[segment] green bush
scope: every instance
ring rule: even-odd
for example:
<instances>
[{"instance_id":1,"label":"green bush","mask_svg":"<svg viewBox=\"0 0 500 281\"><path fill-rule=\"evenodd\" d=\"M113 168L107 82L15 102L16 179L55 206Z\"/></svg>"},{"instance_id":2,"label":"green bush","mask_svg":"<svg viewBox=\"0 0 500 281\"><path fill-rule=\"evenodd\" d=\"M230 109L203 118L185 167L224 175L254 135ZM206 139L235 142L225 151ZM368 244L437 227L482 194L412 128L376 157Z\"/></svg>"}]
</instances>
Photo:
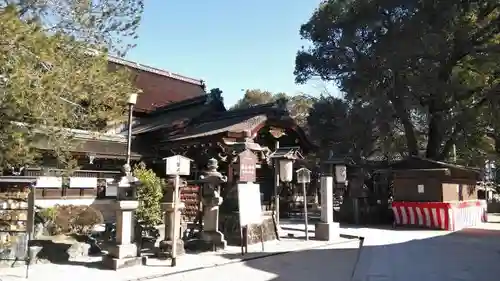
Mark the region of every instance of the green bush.
<instances>
[{"instance_id":1,"label":"green bush","mask_svg":"<svg viewBox=\"0 0 500 281\"><path fill-rule=\"evenodd\" d=\"M46 222L54 222L57 215L57 209L53 207L49 207L41 210L39 212L40 217Z\"/></svg>"},{"instance_id":2,"label":"green bush","mask_svg":"<svg viewBox=\"0 0 500 281\"><path fill-rule=\"evenodd\" d=\"M152 169L147 169L144 163L140 163L134 167L134 176L140 180L141 184L137 191L139 206L136 212L136 216L137 220L142 222L145 226L155 226L161 223L162 221L161 201L163 196L163 191L164 181L154 173Z\"/></svg>"}]
</instances>

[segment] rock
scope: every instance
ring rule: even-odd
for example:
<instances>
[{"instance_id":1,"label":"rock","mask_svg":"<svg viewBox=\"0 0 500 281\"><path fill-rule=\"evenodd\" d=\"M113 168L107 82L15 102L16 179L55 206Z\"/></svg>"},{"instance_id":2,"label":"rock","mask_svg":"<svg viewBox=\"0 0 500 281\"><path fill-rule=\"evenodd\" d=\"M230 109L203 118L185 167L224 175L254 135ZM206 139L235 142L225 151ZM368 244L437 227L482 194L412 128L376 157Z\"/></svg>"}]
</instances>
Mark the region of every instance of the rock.
<instances>
[{"instance_id":1,"label":"rock","mask_svg":"<svg viewBox=\"0 0 500 281\"><path fill-rule=\"evenodd\" d=\"M44 226L43 223L38 223L35 225L34 234L34 238L37 239L43 236L43 234L44 236L46 231Z\"/></svg>"},{"instance_id":2,"label":"rock","mask_svg":"<svg viewBox=\"0 0 500 281\"><path fill-rule=\"evenodd\" d=\"M171 256L172 250L172 241L168 241L164 240L159 243L159 247L156 254L158 258L166 258ZM185 254L184 242L180 239L177 239L177 243L176 250L177 256L180 256Z\"/></svg>"},{"instance_id":3,"label":"rock","mask_svg":"<svg viewBox=\"0 0 500 281\"><path fill-rule=\"evenodd\" d=\"M90 255L98 255L102 253L102 250L101 247L98 245L97 240L98 239L93 238L95 237L89 236L87 242L88 242L90 247L88 253Z\"/></svg>"},{"instance_id":4,"label":"rock","mask_svg":"<svg viewBox=\"0 0 500 281\"><path fill-rule=\"evenodd\" d=\"M28 252L29 262L30 264L34 264L36 263L38 259L38 255L40 251L41 251L43 247L39 246L30 246Z\"/></svg>"},{"instance_id":5,"label":"rock","mask_svg":"<svg viewBox=\"0 0 500 281\"><path fill-rule=\"evenodd\" d=\"M94 226L93 226L91 230L91 233L94 234L99 234L106 231L106 225L104 224L98 224Z\"/></svg>"},{"instance_id":6,"label":"rock","mask_svg":"<svg viewBox=\"0 0 500 281\"><path fill-rule=\"evenodd\" d=\"M86 243L78 242L71 245L66 252L68 255L70 259L84 256L88 256L90 247L90 245Z\"/></svg>"}]
</instances>

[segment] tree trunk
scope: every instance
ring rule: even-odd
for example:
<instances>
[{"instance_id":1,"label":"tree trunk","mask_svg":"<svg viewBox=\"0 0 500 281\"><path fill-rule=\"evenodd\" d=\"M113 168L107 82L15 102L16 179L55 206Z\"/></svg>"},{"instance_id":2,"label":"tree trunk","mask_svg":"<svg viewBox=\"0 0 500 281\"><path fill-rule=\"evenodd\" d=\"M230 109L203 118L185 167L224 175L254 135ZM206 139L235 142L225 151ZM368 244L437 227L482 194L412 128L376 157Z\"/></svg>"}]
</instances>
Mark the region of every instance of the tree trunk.
<instances>
[{"instance_id":1,"label":"tree trunk","mask_svg":"<svg viewBox=\"0 0 500 281\"><path fill-rule=\"evenodd\" d=\"M393 86L392 91L388 91L389 98L394 107L396 114L399 118L404 128L406 141L409 155L412 156L418 156L419 152L417 140L414 129L414 127L411 121L409 113L406 107L402 98L395 92L397 88L399 91L397 80L395 75L393 78Z\"/></svg>"},{"instance_id":2,"label":"tree trunk","mask_svg":"<svg viewBox=\"0 0 500 281\"><path fill-rule=\"evenodd\" d=\"M401 99L395 96L391 101L393 103L396 113L400 120L404 128L406 141L409 155L412 156L418 156L419 152L418 151L418 145L417 140L412 122L411 122L409 114L404 105Z\"/></svg>"},{"instance_id":3,"label":"tree trunk","mask_svg":"<svg viewBox=\"0 0 500 281\"><path fill-rule=\"evenodd\" d=\"M442 120L439 114L434 113L431 117L429 124L428 137L428 141L426 149L426 158L435 160L439 160L440 152L443 139L443 135L441 131L440 124Z\"/></svg>"}]
</instances>

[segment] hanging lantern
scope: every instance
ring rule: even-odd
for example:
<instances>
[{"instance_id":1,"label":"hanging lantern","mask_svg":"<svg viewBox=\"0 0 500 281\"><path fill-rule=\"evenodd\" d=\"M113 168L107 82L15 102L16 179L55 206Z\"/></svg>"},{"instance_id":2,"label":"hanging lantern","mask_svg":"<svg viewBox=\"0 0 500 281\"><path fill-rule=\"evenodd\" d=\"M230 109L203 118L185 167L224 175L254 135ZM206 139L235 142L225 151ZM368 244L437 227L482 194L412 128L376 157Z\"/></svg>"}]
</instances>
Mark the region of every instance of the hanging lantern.
<instances>
[{"instance_id":1,"label":"hanging lantern","mask_svg":"<svg viewBox=\"0 0 500 281\"><path fill-rule=\"evenodd\" d=\"M347 180L347 167L343 164L336 164L335 167L335 178L337 183L345 183Z\"/></svg>"},{"instance_id":2,"label":"hanging lantern","mask_svg":"<svg viewBox=\"0 0 500 281\"><path fill-rule=\"evenodd\" d=\"M293 179L293 160L287 159L282 159L280 160L279 161L280 177L281 181L286 182L291 182Z\"/></svg>"}]
</instances>

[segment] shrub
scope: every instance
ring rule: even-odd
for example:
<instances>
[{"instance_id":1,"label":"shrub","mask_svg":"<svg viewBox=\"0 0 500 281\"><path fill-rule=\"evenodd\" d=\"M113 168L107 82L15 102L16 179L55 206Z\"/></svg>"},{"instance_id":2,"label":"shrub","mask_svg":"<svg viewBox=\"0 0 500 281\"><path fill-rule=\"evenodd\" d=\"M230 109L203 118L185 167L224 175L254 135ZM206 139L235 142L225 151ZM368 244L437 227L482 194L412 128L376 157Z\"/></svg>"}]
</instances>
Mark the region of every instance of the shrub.
<instances>
[{"instance_id":1,"label":"shrub","mask_svg":"<svg viewBox=\"0 0 500 281\"><path fill-rule=\"evenodd\" d=\"M61 205L56 205L53 210L47 211L41 213L42 216L52 217L53 219L46 221L51 222L48 228L49 232L53 235L74 233L79 234L86 234L94 225L103 223L103 217L101 212L89 206Z\"/></svg>"},{"instance_id":2,"label":"shrub","mask_svg":"<svg viewBox=\"0 0 500 281\"><path fill-rule=\"evenodd\" d=\"M73 224L73 231L82 234L88 233L91 229L94 226L98 224L102 224L104 221L102 213L100 211L93 208L89 206L80 212L76 218Z\"/></svg>"},{"instance_id":3,"label":"shrub","mask_svg":"<svg viewBox=\"0 0 500 281\"><path fill-rule=\"evenodd\" d=\"M57 215L57 211L56 208L52 207L51 207L40 210L39 213L40 217L47 223L50 222L54 222Z\"/></svg>"},{"instance_id":4,"label":"shrub","mask_svg":"<svg viewBox=\"0 0 500 281\"><path fill-rule=\"evenodd\" d=\"M136 219L146 226L155 226L161 223L162 220L161 201L163 197L163 189L164 183L162 179L157 176L153 170L147 169L144 163L140 163L134 167L134 176L138 178L141 182L141 184L138 188L137 193L139 204L139 206L136 212Z\"/></svg>"}]
</instances>

